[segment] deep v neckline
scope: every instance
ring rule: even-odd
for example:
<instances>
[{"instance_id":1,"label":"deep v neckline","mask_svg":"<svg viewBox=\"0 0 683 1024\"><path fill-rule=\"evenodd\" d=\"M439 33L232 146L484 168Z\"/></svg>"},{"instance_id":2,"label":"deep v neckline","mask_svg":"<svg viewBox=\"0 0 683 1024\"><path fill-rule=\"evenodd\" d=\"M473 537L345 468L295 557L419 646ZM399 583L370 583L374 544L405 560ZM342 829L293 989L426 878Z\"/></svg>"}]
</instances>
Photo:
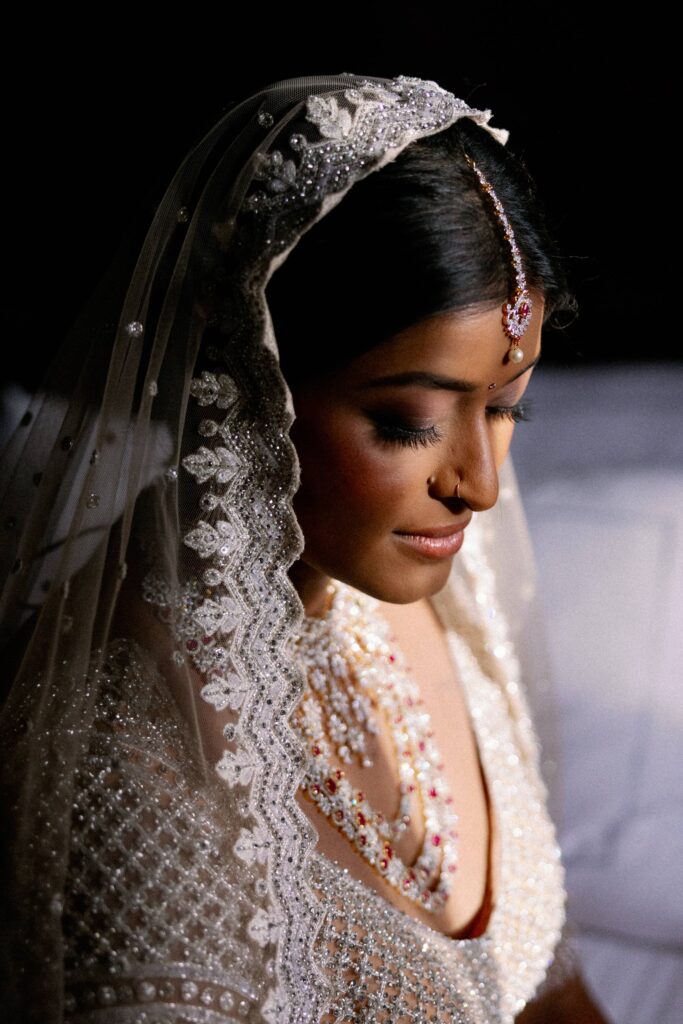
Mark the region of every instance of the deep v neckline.
<instances>
[{"instance_id":1,"label":"deep v neckline","mask_svg":"<svg viewBox=\"0 0 683 1024\"><path fill-rule=\"evenodd\" d=\"M438 933L452 941L470 941L487 937L491 932L499 901L502 876L502 863L501 822L494 803L492 781L489 777L483 752L482 738L475 718L472 713L472 698L463 665L463 659L455 648L464 646L464 642L455 631L444 622L437 606L430 602L444 631L450 657L462 694L484 792L487 815L486 872L484 894L481 905L466 927L469 932L484 920L485 924L479 934L471 937Z\"/></svg>"},{"instance_id":2,"label":"deep v neckline","mask_svg":"<svg viewBox=\"0 0 683 1024\"><path fill-rule=\"evenodd\" d=\"M342 872L346 882L354 888L357 894L363 901L372 900L399 923L417 928L418 934L435 936L447 945L475 944L489 940L498 914L502 873L502 855L499 817L496 813L492 792L491 780L487 774L485 758L482 753L482 738L472 711L472 697L465 677L464 662L464 641L444 621L439 609L430 602L444 631L450 660L462 693L483 786L487 811L486 873L483 899L478 909L464 927L465 935L462 928L456 933L448 933L435 928L389 901L381 892L353 874L335 859L316 849L311 854L326 871ZM477 935L467 935L484 919L484 928Z\"/></svg>"}]
</instances>

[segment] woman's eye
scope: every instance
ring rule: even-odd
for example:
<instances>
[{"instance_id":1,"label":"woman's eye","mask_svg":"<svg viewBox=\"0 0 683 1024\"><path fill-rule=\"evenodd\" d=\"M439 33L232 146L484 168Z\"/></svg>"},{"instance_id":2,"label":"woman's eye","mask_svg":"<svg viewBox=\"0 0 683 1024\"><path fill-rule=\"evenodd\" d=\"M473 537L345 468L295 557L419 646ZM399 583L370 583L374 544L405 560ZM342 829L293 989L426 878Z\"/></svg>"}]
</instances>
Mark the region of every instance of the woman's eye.
<instances>
[{"instance_id":1,"label":"woman's eye","mask_svg":"<svg viewBox=\"0 0 683 1024\"><path fill-rule=\"evenodd\" d=\"M527 399L524 401L520 402L513 406L500 406L488 407L487 412L492 418L496 419L501 418L510 420L514 422L527 421L531 420L531 401Z\"/></svg>"},{"instance_id":2,"label":"woman's eye","mask_svg":"<svg viewBox=\"0 0 683 1024\"><path fill-rule=\"evenodd\" d=\"M438 443L441 439L441 435L433 425L425 428L414 428L395 421L387 421L374 419L374 426L376 435L380 441L391 444L413 447L427 446Z\"/></svg>"},{"instance_id":3,"label":"woman's eye","mask_svg":"<svg viewBox=\"0 0 683 1024\"><path fill-rule=\"evenodd\" d=\"M371 416L376 437L383 443L416 448L429 446L437 443L442 440L442 434L432 425L425 427L413 427L397 419L382 418ZM514 422L530 420L531 401L527 399L512 406L496 406L488 407L486 411L488 417L495 420L502 419Z\"/></svg>"}]
</instances>

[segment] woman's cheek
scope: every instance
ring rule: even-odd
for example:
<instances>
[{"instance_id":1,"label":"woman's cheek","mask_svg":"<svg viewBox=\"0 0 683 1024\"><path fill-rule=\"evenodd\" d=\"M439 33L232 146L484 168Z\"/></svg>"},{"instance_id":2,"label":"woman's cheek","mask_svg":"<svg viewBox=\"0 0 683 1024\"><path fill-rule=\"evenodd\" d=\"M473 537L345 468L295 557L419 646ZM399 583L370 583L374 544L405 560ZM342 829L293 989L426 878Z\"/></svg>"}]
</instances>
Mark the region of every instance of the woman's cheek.
<instances>
[{"instance_id":1,"label":"woman's cheek","mask_svg":"<svg viewBox=\"0 0 683 1024\"><path fill-rule=\"evenodd\" d=\"M415 461L415 453L388 446L382 446L366 431L358 430L340 435L328 450L328 466L331 477L336 478L334 488L342 492L347 502L366 515L385 519L394 517L406 495L410 493L411 478L410 463Z\"/></svg>"},{"instance_id":2,"label":"woman's cheek","mask_svg":"<svg viewBox=\"0 0 683 1024\"><path fill-rule=\"evenodd\" d=\"M493 448L494 459L497 469L500 469L508 453L513 437L515 426L513 422L506 422L498 426L495 430L492 442Z\"/></svg>"}]
</instances>

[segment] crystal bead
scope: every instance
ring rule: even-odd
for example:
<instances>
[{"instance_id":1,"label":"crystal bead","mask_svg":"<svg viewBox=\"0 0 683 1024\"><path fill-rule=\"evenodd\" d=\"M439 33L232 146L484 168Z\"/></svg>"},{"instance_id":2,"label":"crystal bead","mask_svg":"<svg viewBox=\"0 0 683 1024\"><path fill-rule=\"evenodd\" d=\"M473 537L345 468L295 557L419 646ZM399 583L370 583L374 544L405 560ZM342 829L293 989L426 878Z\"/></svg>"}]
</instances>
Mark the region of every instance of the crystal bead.
<instances>
[{"instance_id":1,"label":"crystal bead","mask_svg":"<svg viewBox=\"0 0 683 1024\"><path fill-rule=\"evenodd\" d=\"M86 501L86 507L89 509L95 509L99 507L100 501L100 496L95 493L91 493L88 497Z\"/></svg>"},{"instance_id":2,"label":"crystal bead","mask_svg":"<svg viewBox=\"0 0 683 1024\"><path fill-rule=\"evenodd\" d=\"M262 127L268 128L272 126L274 122L274 118L272 114L264 110L260 110L257 116L257 120L258 124Z\"/></svg>"},{"instance_id":3,"label":"crystal bead","mask_svg":"<svg viewBox=\"0 0 683 1024\"><path fill-rule=\"evenodd\" d=\"M157 992L156 985L148 981L143 981L137 984L136 991L139 999L143 1002L150 1002L155 999Z\"/></svg>"},{"instance_id":4,"label":"crystal bead","mask_svg":"<svg viewBox=\"0 0 683 1024\"><path fill-rule=\"evenodd\" d=\"M101 1006L107 1006L114 1005L117 1001L117 996L116 991L112 986L106 985L101 985L98 989L97 995L98 1001Z\"/></svg>"},{"instance_id":5,"label":"crystal bead","mask_svg":"<svg viewBox=\"0 0 683 1024\"><path fill-rule=\"evenodd\" d=\"M220 1009L226 1012L228 1012L234 1009L235 1001L233 996L230 992L226 990L219 995L218 1004Z\"/></svg>"},{"instance_id":6,"label":"crystal bead","mask_svg":"<svg viewBox=\"0 0 683 1024\"><path fill-rule=\"evenodd\" d=\"M193 1000L197 997L199 990L197 984L191 981L184 981L181 986L181 996L184 1001L188 1002Z\"/></svg>"},{"instance_id":7,"label":"crystal bead","mask_svg":"<svg viewBox=\"0 0 683 1024\"><path fill-rule=\"evenodd\" d=\"M131 321L126 326L126 331L131 338L139 339L143 335L144 329L143 324L139 321Z\"/></svg>"},{"instance_id":8,"label":"crystal bead","mask_svg":"<svg viewBox=\"0 0 683 1024\"><path fill-rule=\"evenodd\" d=\"M212 420L205 419L201 421L198 427L198 432L203 436L210 437L215 435L218 430L218 424Z\"/></svg>"},{"instance_id":9,"label":"crystal bead","mask_svg":"<svg viewBox=\"0 0 683 1024\"><path fill-rule=\"evenodd\" d=\"M178 223L186 223L189 219L189 209L185 206L181 206L178 211L176 217Z\"/></svg>"}]
</instances>

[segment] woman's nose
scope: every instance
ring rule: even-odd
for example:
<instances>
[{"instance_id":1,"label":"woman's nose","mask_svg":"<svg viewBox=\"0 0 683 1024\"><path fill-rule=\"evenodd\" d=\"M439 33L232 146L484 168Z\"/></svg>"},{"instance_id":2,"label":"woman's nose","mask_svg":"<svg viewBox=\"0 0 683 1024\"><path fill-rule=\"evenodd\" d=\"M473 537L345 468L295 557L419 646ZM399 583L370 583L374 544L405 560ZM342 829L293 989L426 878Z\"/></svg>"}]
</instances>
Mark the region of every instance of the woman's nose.
<instances>
[{"instance_id":1,"label":"woman's nose","mask_svg":"<svg viewBox=\"0 0 683 1024\"><path fill-rule=\"evenodd\" d=\"M492 439L484 424L481 429L474 430L467 437L461 436L450 452L445 455L436 471L431 475L428 481L430 495L443 501L462 501L474 511L483 511L492 507L497 501L499 489L498 471Z\"/></svg>"}]
</instances>

